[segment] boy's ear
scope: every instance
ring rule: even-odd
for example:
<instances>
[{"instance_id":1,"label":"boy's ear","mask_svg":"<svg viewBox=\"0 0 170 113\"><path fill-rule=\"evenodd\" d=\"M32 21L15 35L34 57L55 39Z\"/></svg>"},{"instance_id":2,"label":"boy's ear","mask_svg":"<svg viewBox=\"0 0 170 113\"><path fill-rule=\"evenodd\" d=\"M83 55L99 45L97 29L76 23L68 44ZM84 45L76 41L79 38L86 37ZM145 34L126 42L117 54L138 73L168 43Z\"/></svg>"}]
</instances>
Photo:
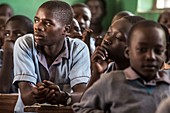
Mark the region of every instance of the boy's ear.
<instances>
[{"instance_id":1,"label":"boy's ear","mask_svg":"<svg viewBox=\"0 0 170 113\"><path fill-rule=\"evenodd\" d=\"M127 46L124 52L125 56L125 57L129 59L129 48Z\"/></svg>"},{"instance_id":2,"label":"boy's ear","mask_svg":"<svg viewBox=\"0 0 170 113\"><path fill-rule=\"evenodd\" d=\"M66 25L64 29L64 34L68 36L69 34L70 36L71 26L70 25Z\"/></svg>"}]
</instances>

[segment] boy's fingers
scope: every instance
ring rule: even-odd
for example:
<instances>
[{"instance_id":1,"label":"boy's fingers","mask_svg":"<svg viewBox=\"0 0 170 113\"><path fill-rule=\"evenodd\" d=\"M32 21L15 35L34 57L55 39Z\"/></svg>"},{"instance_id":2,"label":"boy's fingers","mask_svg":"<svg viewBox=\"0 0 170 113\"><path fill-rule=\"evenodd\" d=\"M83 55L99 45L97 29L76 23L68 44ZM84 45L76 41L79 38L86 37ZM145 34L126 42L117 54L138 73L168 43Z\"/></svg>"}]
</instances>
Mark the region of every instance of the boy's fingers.
<instances>
[{"instance_id":1,"label":"boy's fingers","mask_svg":"<svg viewBox=\"0 0 170 113\"><path fill-rule=\"evenodd\" d=\"M36 84L37 87L44 86L45 88L45 84L42 82L40 82Z\"/></svg>"},{"instance_id":2,"label":"boy's fingers","mask_svg":"<svg viewBox=\"0 0 170 113\"><path fill-rule=\"evenodd\" d=\"M51 89L53 90L50 90L46 96L46 100L49 101L51 101L56 95L55 94L55 90Z\"/></svg>"},{"instance_id":3,"label":"boy's fingers","mask_svg":"<svg viewBox=\"0 0 170 113\"><path fill-rule=\"evenodd\" d=\"M55 84L54 83L50 81L46 80L43 81L43 83L47 86Z\"/></svg>"}]
</instances>

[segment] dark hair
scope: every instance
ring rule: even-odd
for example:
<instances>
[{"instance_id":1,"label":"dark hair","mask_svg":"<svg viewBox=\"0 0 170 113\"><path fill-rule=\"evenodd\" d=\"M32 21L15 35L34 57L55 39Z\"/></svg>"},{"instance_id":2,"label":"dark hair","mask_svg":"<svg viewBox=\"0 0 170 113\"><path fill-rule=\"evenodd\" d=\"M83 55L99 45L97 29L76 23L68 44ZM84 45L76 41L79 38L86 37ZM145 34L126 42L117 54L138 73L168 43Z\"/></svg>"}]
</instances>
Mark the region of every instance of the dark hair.
<instances>
[{"instance_id":1,"label":"dark hair","mask_svg":"<svg viewBox=\"0 0 170 113\"><path fill-rule=\"evenodd\" d=\"M77 4L73 4L72 7L72 8L77 7L84 7L89 9L90 10L88 5L87 5L84 3L75 3Z\"/></svg>"},{"instance_id":2,"label":"dark hair","mask_svg":"<svg viewBox=\"0 0 170 113\"><path fill-rule=\"evenodd\" d=\"M166 36L166 40L167 44L170 44L170 40L168 28L164 25L160 24L162 27L164 31Z\"/></svg>"},{"instance_id":3,"label":"dark hair","mask_svg":"<svg viewBox=\"0 0 170 113\"><path fill-rule=\"evenodd\" d=\"M26 31L27 29L27 33L33 33L33 24L32 20L25 16L21 15L16 15L14 16L13 16L10 18L8 20L5 25L6 25L10 22L14 22L14 21L19 23L23 25L24 26L25 26Z\"/></svg>"},{"instance_id":4,"label":"dark hair","mask_svg":"<svg viewBox=\"0 0 170 113\"><path fill-rule=\"evenodd\" d=\"M107 5L105 0L95 0L101 3L100 4L103 12L102 16L103 15L104 17L107 13L106 5ZM91 0L86 0L85 3L87 4L89 1L93 1Z\"/></svg>"},{"instance_id":5,"label":"dark hair","mask_svg":"<svg viewBox=\"0 0 170 113\"><path fill-rule=\"evenodd\" d=\"M134 14L132 12L128 11L124 10L126 11L121 11L119 12L113 17L112 22L117 20L123 17L128 16L134 16Z\"/></svg>"},{"instance_id":6,"label":"dark hair","mask_svg":"<svg viewBox=\"0 0 170 113\"><path fill-rule=\"evenodd\" d=\"M166 10L160 14L157 21L159 22L157 23L159 23L163 15L170 15L170 10Z\"/></svg>"},{"instance_id":7,"label":"dark hair","mask_svg":"<svg viewBox=\"0 0 170 113\"><path fill-rule=\"evenodd\" d=\"M2 3L1 5L0 3L0 8L9 8L11 11L11 15L9 15L10 17L13 16L13 9L10 5L6 3ZM2 16L4 16L3 14Z\"/></svg>"},{"instance_id":8,"label":"dark hair","mask_svg":"<svg viewBox=\"0 0 170 113\"><path fill-rule=\"evenodd\" d=\"M68 3L61 1L57 0L59 1L55 0L57 1L52 0L54 1L48 1L42 4L39 8L43 8L51 11L51 13L55 13L56 20L60 20L62 23L63 24L70 24L73 18L73 12L71 7Z\"/></svg>"},{"instance_id":9,"label":"dark hair","mask_svg":"<svg viewBox=\"0 0 170 113\"><path fill-rule=\"evenodd\" d=\"M125 19L130 23L133 24L135 24L140 21L144 20L146 19L140 16L124 16L126 17L121 17Z\"/></svg>"},{"instance_id":10,"label":"dark hair","mask_svg":"<svg viewBox=\"0 0 170 113\"><path fill-rule=\"evenodd\" d=\"M154 21L150 20L143 20L139 22L138 22L135 24L134 25L129 32L128 36L127 45L130 46L132 41L132 35L135 30L143 28L148 28L153 27L157 28L162 29L162 30L165 34L165 36L167 35L166 34L164 30L160 24ZM165 39L166 42L166 37Z\"/></svg>"}]
</instances>

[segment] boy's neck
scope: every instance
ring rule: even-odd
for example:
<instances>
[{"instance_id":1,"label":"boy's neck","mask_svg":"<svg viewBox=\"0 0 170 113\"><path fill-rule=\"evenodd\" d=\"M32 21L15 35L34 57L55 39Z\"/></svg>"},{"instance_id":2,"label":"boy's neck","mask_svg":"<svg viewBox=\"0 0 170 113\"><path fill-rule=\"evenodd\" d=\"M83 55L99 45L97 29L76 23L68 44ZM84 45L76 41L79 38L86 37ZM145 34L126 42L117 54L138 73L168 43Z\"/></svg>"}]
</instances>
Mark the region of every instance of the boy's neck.
<instances>
[{"instance_id":1,"label":"boy's neck","mask_svg":"<svg viewBox=\"0 0 170 113\"><path fill-rule=\"evenodd\" d=\"M116 64L115 62L115 66L116 70L123 70L127 68L128 66L129 68L129 63Z\"/></svg>"},{"instance_id":2,"label":"boy's neck","mask_svg":"<svg viewBox=\"0 0 170 113\"><path fill-rule=\"evenodd\" d=\"M130 66L129 60L128 59L126 60L121 60L125 62L121 62L115 61L115 64L116 70L123 70L128 67Z\"/></svg>"},{"instance_id":3,"label":"boy's neck","mask_svg":"<svg viewBox=\"0 0 170 113\"><path fill-rule=\"evenodd\" d=\"M131 67L142 79L146 82L148 82L152 80L156 77L156 73L155 76L151 76L151 78L148 74L148 76L144 76L137 71L132 67Z\"/></svg>"}]
</instances>

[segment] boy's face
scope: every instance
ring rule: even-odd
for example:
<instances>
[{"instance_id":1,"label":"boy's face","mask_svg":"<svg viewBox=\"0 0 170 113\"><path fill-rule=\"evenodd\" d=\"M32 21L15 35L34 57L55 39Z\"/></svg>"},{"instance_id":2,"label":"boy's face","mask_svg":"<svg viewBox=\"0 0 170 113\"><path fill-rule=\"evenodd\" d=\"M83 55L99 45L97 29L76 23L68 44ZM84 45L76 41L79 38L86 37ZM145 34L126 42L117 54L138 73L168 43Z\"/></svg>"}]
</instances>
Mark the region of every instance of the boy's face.
<instances>
[{"instance_id":1,"label":"boy's face","mask_svg":"<svg viewBox=\"0 0 170 113\"><path fill-rule=\"evenodd\" d=\"M80 38L81 40L82 36L81 29L79 25L79 24L76 19L73 19L71 26L70 35L68 35L72 38Z\"/></svg>"},{"instance_id":2,"label":"boy's face","mask_svg":"<svg viewBox=\"0 0 170 113\"><path fill-rule=\"evenodd\" d=\"M124 19L121 19L117 21L112 24L109 28L102 42L102 46L104 46L107 50L109 54L109 59L111 59L115 61L121 61L125 59L124 51L127 46L126 41L127 43L127 35L132 25Z\"/></svg>"},{"instance_id":3,"label":"boy's face","mask_svg":"<svg viewBox=\"0 0 170 113\"><path fill-rule=\"evenodd\" d=\"M162 29L155 28L151 27L153 28L137 28L132 34L131 41L129 49L129 56L131 67L139 73L142 78L146 80L150 80L155 76L157 72L161 67L165 59L165 52L166 48L165 35Z\"/></svg>"},{"instance_id":4,"label":"boy's face","mask_svg":"<svg viewBox=\"0 0 170 113\"><path fill-rule=\"evenodd\" d=\"M87 2L87 6L88 5L90 9L92 14L92 18L91 23L94 24L92 23L97 23L101 21L101 18L104 18L100 16L104 15L103 14L103 10L102 12L103 8L102 10L102 5L100 1L96 0L90 0Z\"/></svg>"},{"instance_id":5,"label":"boy's face","mask_svg":"<svg viewBox=\"0 0 170 113\"><path fill-rule=\"evenodd\" d=\"M73 8L74 12L74 17L78 22L80 26L81 30L82 34L84 30L90 27L91 15L91 13L89 9L85 7L75 7Z\"/></svg>"},{"instance_id":6,"label":"boy's face","mask_svg":"<svg viewBox=\"0 0 170 113\"><path fill-rule=\"evenodd\" d=\"M28 32L25 27L27 27L23 25L17 21L11 21L9 22L5 25L4 34L3 32L4 36L3 34L4 38L5 39L10 38L11 40L16 41L17 38L21 36L26 34Z\"/></svg>"},{"instance_id":7,"label":"boy's face","mask_svg":"<svg viewBox=\"0 0 170 113\"><path fill-rule=\"evenodd\" d=\"M61 20L55 18L60 15L55 15L55 12L50 11L44 8L39 8L37 12L35 17L34 18L34 34L35 42L39 45L43 46L45 45L50 46L56 44L54 45L59 44L63 44L64 40L65 30L65 26L67 25L62 25L62 24Z\"/></svg>"},{"instance_id":8,"label":"boy's face","mask_svg":"<svg viewBox=\"0 0 170 113\"><path fill-rule=\"evenodd\" d=\"M168 29L170 35L170 13L166 13L164 14L163 14L161 18L159 23L165 25Z\"/></svg>"},{"instance_id":9,"label":"boy's face","mask_svg":"<svg viewBox=\"0 0 170 113\"><path fill-rule=\"evenodd\" d=\"M0 8L0 14L1 16L5 16L5 17L9 18L13 15L13 11L8 7L6 6L4 6Z\"/></svg>"},{"instance_id":10,"label":"boy's face","mask_svg":"<svg viewBox=\"0 0 170 113\"><path fill-rule=\"evenodd\" d=\"M3 17L0 17L0 44L3 37L4 27L7 20L7 17L3 16ZM0 45L1 45L1 44Z\"/></svg>"}]
</instances>

